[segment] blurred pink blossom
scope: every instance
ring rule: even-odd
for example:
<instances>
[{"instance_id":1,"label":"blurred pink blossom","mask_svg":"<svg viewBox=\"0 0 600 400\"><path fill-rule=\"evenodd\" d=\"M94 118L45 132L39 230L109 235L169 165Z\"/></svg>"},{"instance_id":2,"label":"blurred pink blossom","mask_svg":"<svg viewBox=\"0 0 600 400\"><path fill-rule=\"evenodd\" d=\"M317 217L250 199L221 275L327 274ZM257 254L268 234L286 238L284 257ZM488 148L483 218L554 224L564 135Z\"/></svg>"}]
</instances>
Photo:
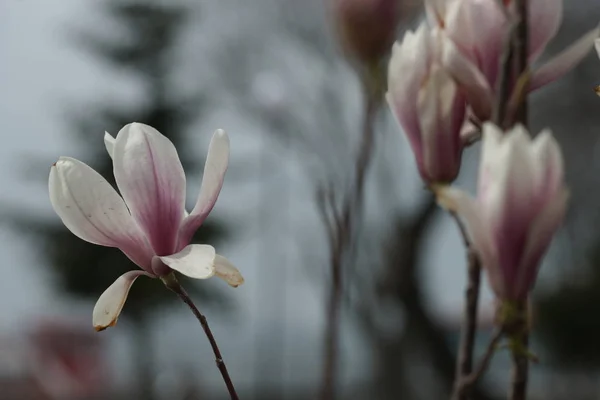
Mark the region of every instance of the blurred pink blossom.
<instances>
[{"instance_id":1,"label":"blurred pink blossom","mask_svg":"<svg viewBox=\"0 0 600 400\"><path fill-rule=\"evenodd\" d=\"M494 93L500 74L499 65L509 27L507 16L512 15L511 0L505 0L506 10L503 10L500 2L496 0L427 0L428 21L442 29L451 40L451 44L445 47L443 59L453 76L465 91L475 115L482 121L488 120L491 115ZM562 0L530 0L528 4L529 8L529 62L533 64L543 52L549 42L556 34L562 21L563 9ZM560 78L579 63L593 47L594 41L600 34L600 30L595 28L583 36L548 62L533 71L529 84L529 91L537 89ZM514 83L516 78L512 77Z\"/></svg>"}]
</instances>

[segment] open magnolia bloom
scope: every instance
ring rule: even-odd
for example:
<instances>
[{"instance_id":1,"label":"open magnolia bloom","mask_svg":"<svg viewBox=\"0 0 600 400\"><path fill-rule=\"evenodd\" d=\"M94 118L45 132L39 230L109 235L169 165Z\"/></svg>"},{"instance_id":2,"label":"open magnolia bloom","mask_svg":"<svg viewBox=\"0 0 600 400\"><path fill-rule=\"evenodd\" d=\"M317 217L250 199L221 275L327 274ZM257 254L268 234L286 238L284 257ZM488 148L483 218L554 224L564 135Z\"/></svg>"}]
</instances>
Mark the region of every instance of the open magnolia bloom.
<instances>
[{"instance_id":1,"label":"open magnolia bloom","mask_svg":"<svg viewBox=\"0 0 600 400\"><path fill-rule=\"evenodd\" d=\"M569 193L564 184L563 161L559 146L548 130L542 131L533 141L523 126L518 125L504 134L498 127L486 122L483 127L483 146L479 171L477 200L462 191L451 187L437 188L438 201L444 207L456 213L464 221L471 240L487 272L492 289L500 300L524 301L534 286L541 260L564 217Z\"/></svg>"},{"instance_id":2,"label":"open magnolia bloom","mask_svg":"<svg viewBox=\"0 0 600 400\"><path fill-rule=\"evenodd\" d=\"M506 36L510 28L507 16L513 12L511 0L500 1L496 0L426 0L429 21L443 29L452 43L446 46L443 57L444 63L464 90L475 115L482 121L488 120L491 114L496 84L500 76L499 65L505 44ZM556 35L561 23L563 11L562 0L528 0L529 40L529 61L532 65L543 52L550 40ZM531 76L528 89L532 91L560 78L582 60L592 48L595 40L600 35L600 30L596 28L587 33L565 50L533 72ZM502 2L507 6L506 12L501 7Z\"/></svg>"},{"instance_id":3,"label":"open magnolia bloom","mask_svg":"<svg viewBox=\"0 0 600 400\"><path fill-rule=\"evenodd\" d=\"M185 175L176 150L172 142L152 127L139 123L132 123L123 127L115 138L105 133L106 149L113 160L114 174L121 195L98 173L84 163L72 158L62 157L50 168L49 189L52 206L67 228L81 239L99 245L118 248L141 269L128 272L119 277L99 298L93 312L93 324L97 331L115 325L132 284L140 276L163 277L175 270L191 278L204 279L217 275L234 287L244 283L241 274L227 259L215 253L215 249L210 245L189 244L193 235L212 210L221 189L229 158L229 138L223 130L216 131L211 141L205 167L201 189L197 202L191 213L185 212L186 184Z\"/></svg>"},{"instance_id":4,"label":"open magnolia bloom","mask_svg":"<svg viewBox=\"0 0 600 400\"><path fill-rule=\"evenodd\" d=\"M441 39L441 33L439 29L430 30L425 22L414 32L408 30L401 43L394 44L388 70L388 92L386 96L389 106L407 137L412 149L422 179L428 183L452 182L457 176L460 166L463 146L460 134L465 117L465 100L457 85L440 61L440 56L445 43Z\"/></svg>"}]
</instances>

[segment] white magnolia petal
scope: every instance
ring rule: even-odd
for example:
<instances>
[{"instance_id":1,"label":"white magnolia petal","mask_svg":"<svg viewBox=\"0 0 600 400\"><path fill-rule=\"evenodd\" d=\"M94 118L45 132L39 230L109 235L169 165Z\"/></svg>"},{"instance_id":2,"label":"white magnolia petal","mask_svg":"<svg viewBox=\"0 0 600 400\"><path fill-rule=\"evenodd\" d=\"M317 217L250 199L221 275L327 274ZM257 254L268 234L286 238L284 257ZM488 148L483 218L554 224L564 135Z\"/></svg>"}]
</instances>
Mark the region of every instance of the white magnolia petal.
<instances>
[{"instance_id":1,"label":"white magnolia petal","mask_svg":"<svg viewBox=\"0 0 600 400\"><path fill-rule=\"evenodd\" d=\"M69 230L83 240L100 245L120 248L138 265L143 268L149 267L152 256L152 252L145 239L129 212L123 200L114 189L100 174L84 163L73 158L61 157L51 168L49 180L49 189L51 203L55 211Z\"/></svg>"},{"instance_id":2,"label":"white magnolia petal","mask_svg":"<svg viewBox=\"0 0 600 400\"><path fill-rule=\"evenodd\" d=\"M552 195L557 192L564 182L564 162L561 150L559 144L554 138L549 129L545 129L536 136L531 149L537 171L536 177L538 190L538 196L545 198Z\"/></svg>"},{"instance_id":3,"label":"white magnolia petal","mask_svg":"<svg viewBox=\"0 0 600 400\"><path fill-rule=\"evenodd\" d=\"M104 143L107 151L110 157L113 158L114 147L115 143L115 138L111 136L108 132L105 131L104 139Z\"/></svg>"},{"instance_id":4,"label":"white magnolia petal","mask_svg":"<svg viewBox=\"0 0 600 400\"><path fill-rule=\"evenodd\" d=\"M529 49L530 61L534 61L543 51L548 43L557 33L562 21L563 11L563 0L530 0L528 5L529 13L528 17L530 22L529 27Z\"/></svg>"},{"instance_id":5,"label":"white magnolia petal","mask_svg":"<svg viewBox=\"0 0 600 400\"><path fill-rule=\"evenodd\" d=\"M144 275L153 277L145 271L129 271L122 275L110 286L104 291L97 301L93 310L93 325L96 331L101 331L116 324L119 316L127 298L130 289L135 280L140 276Z\"/></svg>"},{"instance_id":6,"label":"white magnolia petal","mask_svg":"<svg viewBox=\"0 0 600 400\"><path fill-rule=\"evenodd\" d=\"M413 149L420 147L419 130L419 124L416 107L416 97L429 69L429 55L431 44L431 35L426 23L422 23L415 32L406 31L401 43L394 43L388 69L388 87L387 100L392 112L402 127L410 142Z\"/></svg>"},{"instance_id":7,"label":"white magnolia petal","mask_svg":"<svg viewBox=\"0 0 600 400\"><path fill-rule=\"evenodd\" d=\"M493 179L495 179L493 169L497 163L497 158L502 155L502 149L501 145L504 132L496 125L489 122L484 122L482 129L482 144L481 159L479 168L478 183L478 198L485 204L489 202L488 196L490 195L489 189Z\"/></svg>"},{"instance_id":8,"label":"white magnolia petal","mask_svg":"<svg viewBox=\"0 0 600 400\"><path fill-rule=\"evenodd\" d=\"M192 278L199 279L206 279L212 277L215 273L215 250L212 246L208 245L193 244L187 246L179 252L168 256L159 257L162 262L172 269Z\"/></svg>"},{"instance_id":9,"label":"white magnolia petal","mask_svg":"<svg viewBox=\"0 0 600 400\"><path fill-rule=\"evenodd\" d=\"M113 156L114 172L117 184L133 216L146 235L154 250L158 254L172 254L176 249L177 234L184 214L185 192L185 175L176 150L172 142L155 129L147 125L139 123L133 123L127 125L119 131L115 143Z\"/></svg>"},{"instance_id":10,"label":"white magnolia petal","mask_svg":"<svg viewBox=\"0 0 600 400\"><path fill-rule=\"evenodd\" d=\"M227 133L223 130L219 129L214 134L211 140L205 164L200 192L195 206L190 214L186 216L181 226L180 232L179 243L180 248L188 244L195 232L204 221L213 208L217 200L223 185L224 177L228 167L230 148L230 142Z\"/></svg>"},{"instance_id":11,"label":"white magnolia petal","mask_svg":"<svg viewBox=\"0 0 600 400\"><path fill-rule=\"evenodd\" d=\"M522 224L526 224L525 217L532 215L529 213L536 188L536 175L534 161L531 156L531 138L523 125L517 124L509 131L505 133L497 150L492 165L490 165L490 181L486 201L482 204L487 218L493 229L500 231L505 228L510 229L512 219L520 220Z\"/></svg>"},{"instance_id":12,"label":"white magnolia petal","mask_svg":"<svg viewBox=\"0 0 600 400\"><path fill-rule=\"evenodd\" d=\"M593 47L596 40L600 34L600 28L596 28L586 34L541 67L534 71L529 86L529 90L532 91L537 89L558 79L564 75L577 65L588 53Z\"/></svg>"},{"instance_id":13,"label":"white magnolia petal","mask_svg":"<svg viewBox=\"0 0 600 400\"><path fill-rule=\"evenodd\" d=\"M505 290L501 272L498 267L496 254L496 250L493 244L488 225L479 203L466 193L461 190L448 186L443 186L435 189L437 200L440 206L456 214L465 226L470 240L488 273L490 284L492 288L498 296L502 296Z\"/></svg>"},{"instance_id":14,"label":"white magnolia petal","mask_svg":"<svg viewBox=\"0 0 600 400\"><path fill-rule=\"evenodd\" d=\"M448 7L447 18L445 30L452 41L456 44L460 51L474 63L487 79L492 87L498 73L499 55L501 51L507 27L507 21L503 11L497 1L461 0L453 3L453 5ZM486 29L481 29L482 25Z\"/></svg>"},{"instance_id":15,"label":"white magnolia petal","mask_svg":"<svg viewBox=\"0 0 600 400\"><path fill-rule=\"evenodd\" d=\"M239 271L229 260L222 256L218 254L216 254L214 262L215 271L215 275L222 279L226 282L233 287L237 287L244 283L244 279Z\"/></svg>"},{"instance_id":16,"label":"white magnolia petal","mask_svg":"<svg viewBox=\"0 0 600 400\"><path fill-rule=\"evenodd\" d=\"M596 39L595 42L595 48L599 58L600 56L600 39Z\"/></svg>"},{"instance_id":17,"label":"white magnolia petal","mask_svg":"<svg viewBox=\"0 0 600 400\"><path fill-rule=\"evenodd\" d=\"M492 113L493 91L490 84L480 70L469 59L464 56L456 46L448 37L443 37L443 46L442 63L464 91L472 110L479 120L486 121Z\"/></svg>"},{"instance_id":18,"label":"white magnolia petal","mask_svg":"<svg viewBox=\"0 0 600 400\"><path fill-rule=\"evenodd\" d=\"M523 297L530 291L535 280L540 264L542 257L547 250L551 242L553 235L562 223L565 215L569 196L568 190L564 188L560 188L557 193L552 196L550 201L538 215L532 223L528 234L522 259L518 270L519 274L515 291L514 296L518 298Z\"/></svg>"},{"instance_id":19,"label":"white magnolia petal","mask_svg":"<svg viewBox=\"0 0 600 400\"><path fill-rule=\"evenodd\" d=\"M208 214L213 207L219 194L223 184L224 176L228 167L230 148L230 143L228 135L224 130L219 129L214 133L210 143L204 169L201 187L197 202L191 214Z\"/></svg>"}]
</instances>

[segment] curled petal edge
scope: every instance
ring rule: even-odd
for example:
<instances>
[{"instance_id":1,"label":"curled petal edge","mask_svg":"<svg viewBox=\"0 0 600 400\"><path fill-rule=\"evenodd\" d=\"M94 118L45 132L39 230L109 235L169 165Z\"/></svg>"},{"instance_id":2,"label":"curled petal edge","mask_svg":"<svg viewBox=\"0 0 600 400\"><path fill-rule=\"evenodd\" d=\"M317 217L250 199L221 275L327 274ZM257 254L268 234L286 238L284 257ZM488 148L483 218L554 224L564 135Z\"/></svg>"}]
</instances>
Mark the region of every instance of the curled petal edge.
<instances>
[{"instance_id":1,"label":"curled petal edge","mask_svg":"<svg viewBox=\"0 0 600 400\"><path fill-rule=\"evenodd\" d=\"M93 326L96 331L101 331L116 325L119 316L126 301L130 289L137 278L143 275L153 277L152 275L144 271L135 270L127 272L121 276L102 293L95 305L93 311Z\"/></svg>"}]
</instances>

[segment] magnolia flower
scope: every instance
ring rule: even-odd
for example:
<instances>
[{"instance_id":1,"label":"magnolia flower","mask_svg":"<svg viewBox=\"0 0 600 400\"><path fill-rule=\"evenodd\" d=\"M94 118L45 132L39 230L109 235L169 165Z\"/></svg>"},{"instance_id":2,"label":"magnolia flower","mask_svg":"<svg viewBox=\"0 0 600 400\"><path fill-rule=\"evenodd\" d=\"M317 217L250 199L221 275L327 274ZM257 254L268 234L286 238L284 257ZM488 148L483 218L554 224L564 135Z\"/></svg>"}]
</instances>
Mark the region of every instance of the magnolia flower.
<instances>
[{"instance_id":1,"label":"magnolia flower","mask_svg":"<svg viewBox=\"0 0 600 400\"><path fill-rule=\"evenodd\" d=\"M456 177L460 167L462 148L460 133L465 117L465 102L456 84L447 71L441 64L439 58L443 43L438 29L429 30L426 24L422 24L415 32L410 31L405 34L401 44L394 44L388 72L388 87L387 99L390 107L408 139L414 154L421 177L425 182L452 182Z\"/></svg>"},{"instance_id":2,"label":"magnolia flower","mask_svg":"<svg viewBox=\"0 0 600 400\"><path fill-rule=\"evenodd\" d=\"M543 130L533 141L523 126L517 125L505 134L497 126L486 122L483 127L483 146L479 171L477 200L472 198L460 190L448 187L439 189L438 198L441 205L458 214L465 223L470 239L487 271L491 286L499 300L524 301L534 285L541 260L564 217L568 196L564 183L563 160L559 146L548 130Z\"/></svg>"},{"instance_id":3,"label":"magnolia flower","mask_svg":"<svg viewBox=\"0 0 600 400\"><path fill-rule=\"evenodd\" d=\"M369 63L377 62L387 54L394 40L400 14L401 0L332 0L333 11L342 45L347 52L361 61Z\"/></svg>"},{"instance_id":4,"label":"magnolia flower","mask_svg":"<svg viewBox=\"0 0 600 400\"><path fill-rule=\"evenodd\" d=\"M150 126L133 122L123 127L115 138L105 133L105 146L113 160L114 174L121 195L98 173L81 161L63 156L51 167L49 179L50 200L55 211L69 230L83 240L99 245L118 248L141 269L128 272L119 277L98 299L93 312L93 324L97 331L115 325L132 284L141 275L157 278L163 277L175 270L191 278L204 279L217 275L234 287L244 283L241 274L228 260L217 254L211 245L189 244L194 233L212 210L221 189L229 158L229 138L223 130L217 130L211 140L198 201L190 214L185 211L186 186L185 175L176 150L171 141Z\"/></svg>"},{"instance_id":5,"label":"magnolia flower","mask_svg":"<svg viewBox=\"0 0 600 400\"><path fill-rule=\"evenodd\" d=\"M483 121L490 118L497 81L500 75L499 65L509 27L507 16L511 13L510 0L499 1L495 0L426 0L429 20L444 30L451 43L445 46L444 63L466 92L470 104L476 116ZM528 16L529 28L529 62L534 63L543 52L550 40L556 35L562 19L563 9L562 0L528 0L529 12ZM537 89L561 77L581 61L593 46L594 40L600 35L600 30L596 28L586 34L554 58L533 72L529 84L529 91ZM507 10L502 9L501 3L506 4Z\"/></svg>"}]
</instances>

